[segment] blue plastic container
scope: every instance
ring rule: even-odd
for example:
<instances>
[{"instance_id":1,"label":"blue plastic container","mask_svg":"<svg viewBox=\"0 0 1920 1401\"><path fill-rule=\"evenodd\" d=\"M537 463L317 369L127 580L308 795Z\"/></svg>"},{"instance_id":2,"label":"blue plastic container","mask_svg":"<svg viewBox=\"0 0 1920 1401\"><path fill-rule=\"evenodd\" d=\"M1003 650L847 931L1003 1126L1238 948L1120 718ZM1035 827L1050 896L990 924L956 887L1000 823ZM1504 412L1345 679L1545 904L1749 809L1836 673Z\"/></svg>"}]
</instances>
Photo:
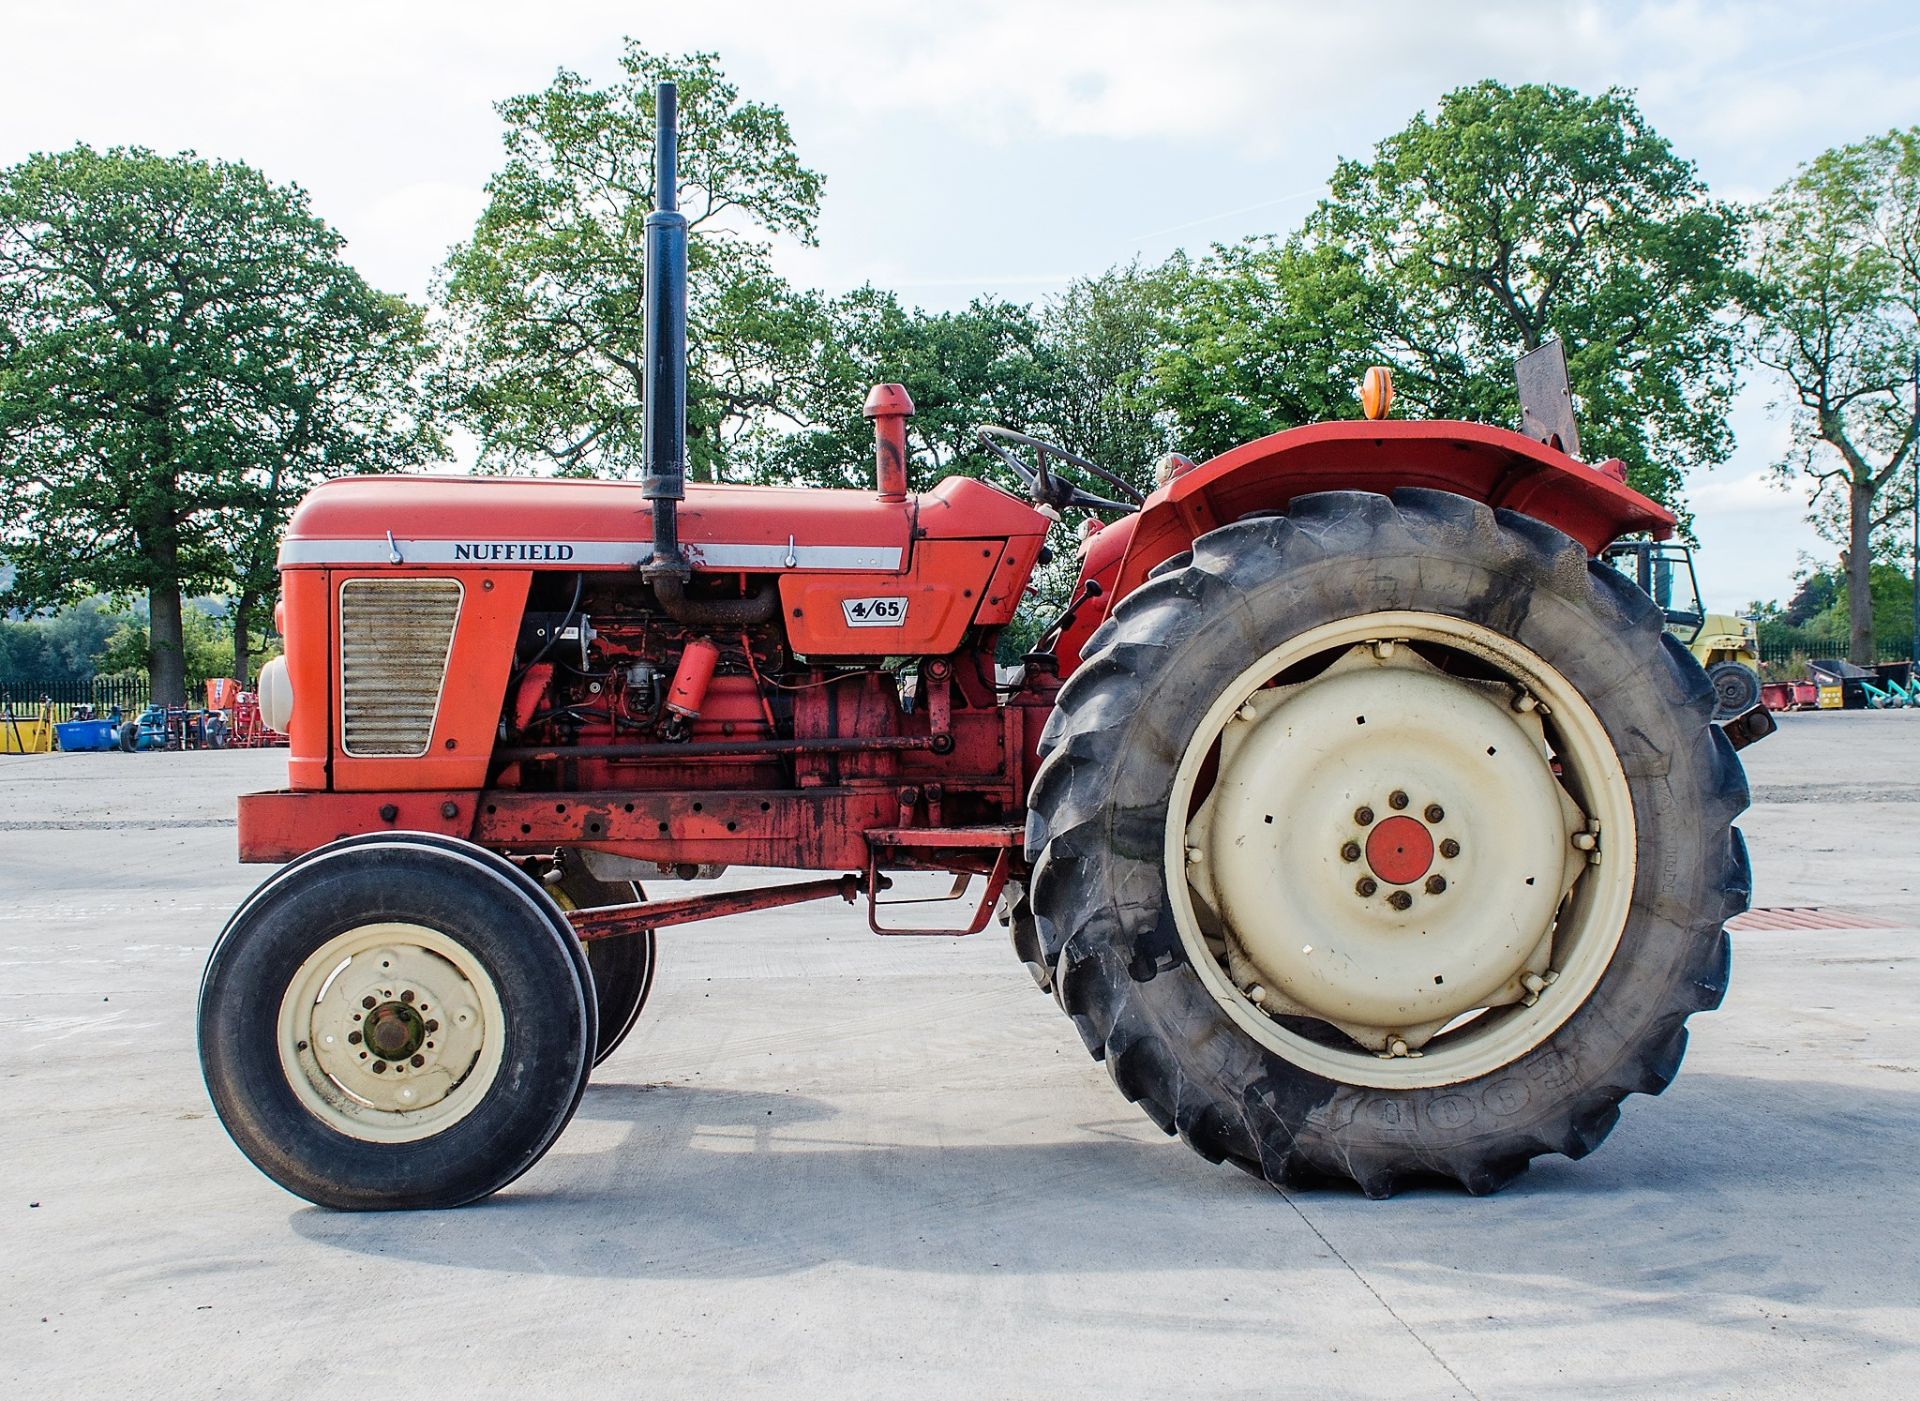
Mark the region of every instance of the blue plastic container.
<instances>
[{"instance_id":1,"label":"blue plastic container","mask_svg":"<svg viewBox=\"0 0 1920 1401\"><path fill-rule=\"evenodd\" d=\"M116 723L109 719L73 721L57 724L55 730L59 749L70 752L87 751L108 751L117 747L115 737Z\"/></svg>"}]
</instances>

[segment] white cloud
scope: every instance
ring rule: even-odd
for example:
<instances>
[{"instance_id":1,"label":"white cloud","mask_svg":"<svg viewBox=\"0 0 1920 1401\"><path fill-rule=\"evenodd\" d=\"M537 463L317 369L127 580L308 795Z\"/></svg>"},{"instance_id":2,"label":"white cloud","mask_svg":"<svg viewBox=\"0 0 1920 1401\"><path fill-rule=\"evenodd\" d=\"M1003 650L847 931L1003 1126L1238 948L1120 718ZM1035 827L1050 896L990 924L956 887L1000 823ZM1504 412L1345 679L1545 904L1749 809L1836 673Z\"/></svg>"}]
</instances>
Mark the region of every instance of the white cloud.
<instances>
[{"instance_id":1,"label":"white cloud","mask_svg":"<svg viewBox=\"0 0 1920 1401\"><path fill-rule=\"evenodd\" d=\"M957 0L911 7L894 0L338 0L321 7L213 0L155 8L148 0L0 1L0 164L85 139L243 159L306 187L375 284L421 296L449 244L466 234L501 154L495 100L544 87L561 65L609 78L624 34L660 53L712 48L747 95L787 109L804 159L829 177L819 248L776 247L787 276L838 291L869 279L936 308L994 291L1025 298L1127 258L1294 226L1340 155L1359 155L1452 87L1483 78L1636 88L1650 120L1723 196L1769 191L1820 149L1920 116L1920 20L1895 0L1846 6L1724 0L1241 3L1228 0ZM1736 461L1693 484L1708 597L1731 602L1784 594L1799 550L1832 555L1804 523L1798 493L1769 494L1764 469L1779 456L1785 426L1766 415L1764 384L1741 397Z\"/></svg>"}]
</instances>

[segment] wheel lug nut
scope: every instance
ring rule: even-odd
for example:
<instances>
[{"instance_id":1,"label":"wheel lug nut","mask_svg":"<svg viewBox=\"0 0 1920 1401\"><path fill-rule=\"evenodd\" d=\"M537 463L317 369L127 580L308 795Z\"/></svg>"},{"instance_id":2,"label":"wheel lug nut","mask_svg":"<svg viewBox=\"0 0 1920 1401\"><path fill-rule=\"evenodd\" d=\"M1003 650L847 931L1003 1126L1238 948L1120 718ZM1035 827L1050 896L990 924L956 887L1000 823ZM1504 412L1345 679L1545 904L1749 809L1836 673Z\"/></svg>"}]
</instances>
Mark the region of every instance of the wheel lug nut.
<instances>
[{"instance_id":1,"label":"wheel lug nut","mask_svg":"<svg viewBox=\"0 0 1920 1401\"><path fill-rule=\"evenodd\" d=\"M1397 890L1388 896L1388 904L1396 910L1403 911L1409 908L1413 902L1410 894L1403 890Z\"/></svg>"},{"instance_id":2,"label":"wheel lug nut","mask_svg":"<svg viewBox=\"0 0 1920 1401\"><path fill-rule=\"evenodd\" d=\"M1428 822L1436 824L1444 820L1445 814L1444 810L1438 803L1428 805L1425 811L1425 817Z\"/></svg>"},{"instance_id":3,"label":"wheel lug nut","mask_svg":"<svg viewBox=\"0 0 1920 1401\"><path fill-rule=\"evenodd\" d=\"M384 1073L386 1069L386 1063L383 1061L375 1061L371 1067L373 1073L378 1074Z\"/></svg>"},{"instance_id":4,"label":"wheel lug nut","mask_svg":"<svg viewBox=\"0 0 1920 1401\"><path fill-rule=\"evenodd\" d=\"M1431 895L1437 895L1444 892L1447 887L1447 883L1444 877L1436 874L1428 878L1424 888Z\"/></svg>"},{"instance_id":5,"label":"wheel lug nut","mask_svg":"<svg viewBox=\"0 0 1920 1401\"><path fill-rule=\"evenodd\" d=\"M350 1044L357 1045L361 1043L362 1037L360 1031L349 1032L347 1039Z\"/></svg>"},{"instance_id":6,"label":"wheel lug nut","mask_svg":"<svg viewBox=\"0 0 1920 1401\"><path fill-rule=\"evenodd\" d=\"M1362 853L1360 846L1356 843L1350 841L1343 846L1341 852L1344 861L1353 862L1359 860Z\"/></svg>"},{"instance_id":7,"label":"wheel lug nut","mask_svg":"<svg viewBox=\"0 0 1920 1401\"><path fill-rule=\"evenodd\" d=\"M364 997L361 1006L366 1009L371 1009L376 1005L374 997L369 995Z\"/></svg>"},{"instance_id":8,"label":"wheel lug nut","mask_svg":"<svg viewBox=\"0 0 1920 1401\"><path fill-rule=\"evenodd\" d=\"M415 993L410 989L406 989L401 992L400 1000L404 1003L412 1004L415 1000ZM1430 813L1435 810L1429 809ZM1431 820L1438 820L1438 817Z\"/></svg>"},{"instance_id":9,"label":"wheel lug nut","mask_svg":"<svg viewBox=\"0 0 1920 1401\"><path fill-rule=\"evenodd\" d=\"M1461 848L1457 840L1448 837L1440 843L1439 850L1442 857L1453 858L1458 856Z\"/></svg>"},{"instance_id":10,"label":"wheel lug nut","mask_svg":"<svg viewBox=\"0 0 1920 1401\"><path fill-rule=\"evenodd\" d=\"M414 1067L418 1068L424 1065L424 1056L416 1054L411 1059L409 1063Z\"/></svg>"},{"instance_id":11,"label":"wheel lug nut","mask_svg":"<svg viewBox=\"0 0 1920 1401\"><path fill-rule=\"evenodd\" d=\"M1378 888L1377 882L1369 877L1362 877L1356 883L1356 893L1363 897L1369 897L1375 894Z\"/></svg>"},{"instance_id":12,"label":"wheel lug nut","mask_svg":"<svg viewBox=\"0 0 1920 1401\"><path fill-rule=\"evenodd\" d=\"M1370 825L1374 820L1375 815L1371 807L1363 805L1355 810L1354 819L1357 824L1363 826Z\"/></svg>"},{"instance_id":13,"label":"wheel lug nut","mask_svg":"<svg viewBox=\"0 0 1920 1401\"><path fill-rule=\"evenodd\" d=\"M1389 797L1389 805L1396 810L1403 810L1409 805L1410 799L1404 791L1396 790Z\"/></svg>"}]
</instances>

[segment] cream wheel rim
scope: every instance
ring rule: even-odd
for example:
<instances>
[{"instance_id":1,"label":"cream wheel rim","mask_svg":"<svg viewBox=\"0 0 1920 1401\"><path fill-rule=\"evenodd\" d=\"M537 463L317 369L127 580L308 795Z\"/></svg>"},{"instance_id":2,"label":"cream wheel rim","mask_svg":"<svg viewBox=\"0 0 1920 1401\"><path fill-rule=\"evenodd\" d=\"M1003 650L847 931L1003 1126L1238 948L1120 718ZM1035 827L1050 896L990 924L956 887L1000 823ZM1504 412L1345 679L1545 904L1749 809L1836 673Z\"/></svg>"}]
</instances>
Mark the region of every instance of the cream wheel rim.
<instances>
[{"instance_id":1,"label":"cream wheel rim","mask_svg":"<svg viewBox=\"0 0 1920 1401\"><path fill-rule=\"evenodd\" d=\"M1635 857L1631 795L1612 744L1594 711L1558 671L1523 645L1479 624L1435 614L1395 612L1349 618L1308 631L1259 659L1225 688L1202 719L1175 775L1166 840L1169 900L1184 947L1211 995L1261 1044L1295 1065L1345 1083L1398 1089L1455 1083L1499 1069L1544 1042L1588 998L1617 948L1631 902Z\"/></svg>"},{"instance_id":2,"label":"cream wheel rim","mask_svg":"<svg viewBox=\"0 0 1920 1401\"><path fill-rule=\"evenodd\" d=\"M326 1124L355 1139L383 1142L409 1142L444 1131L476 1108L498 1076L504 1049L505 1015L494 981L470 950L441 932L412 923L374 923L356 927L326 941L303 961L283 996L277 1025L281 1069L299 1101Z\"/></svg>"}]
</instances>

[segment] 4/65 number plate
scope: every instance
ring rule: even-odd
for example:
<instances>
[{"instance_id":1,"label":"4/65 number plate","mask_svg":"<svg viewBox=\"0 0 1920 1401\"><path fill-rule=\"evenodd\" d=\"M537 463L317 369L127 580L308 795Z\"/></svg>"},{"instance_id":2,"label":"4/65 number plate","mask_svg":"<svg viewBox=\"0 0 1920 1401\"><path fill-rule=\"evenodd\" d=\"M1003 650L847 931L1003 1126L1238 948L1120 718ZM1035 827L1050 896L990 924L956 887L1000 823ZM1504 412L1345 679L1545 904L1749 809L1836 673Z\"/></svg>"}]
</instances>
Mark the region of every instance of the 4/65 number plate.
<instances>
[{"instance_id":1,"label":"4/65 number plate","mask_svg":"<svg viewBox=\"0 0 1920 1401\"><path fill-rule=\"evenodd\" d=\"M846 599L841 602L846 626L850 628L899 627L904 625L907 617L908 599L902 595Z\"/></svg>"}]
</instances>

